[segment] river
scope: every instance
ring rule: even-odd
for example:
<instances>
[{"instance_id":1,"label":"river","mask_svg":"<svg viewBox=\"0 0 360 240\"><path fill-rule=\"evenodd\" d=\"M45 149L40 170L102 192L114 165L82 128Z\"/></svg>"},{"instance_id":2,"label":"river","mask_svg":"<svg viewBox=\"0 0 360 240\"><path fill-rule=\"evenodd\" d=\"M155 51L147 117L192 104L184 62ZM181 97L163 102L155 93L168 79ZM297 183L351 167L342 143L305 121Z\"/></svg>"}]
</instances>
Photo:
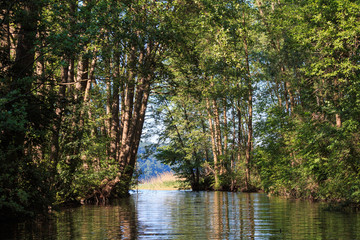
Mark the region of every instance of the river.
<instances>
[{"instance_id":1,"label":"river","mask_svg":"<svg viewBox=\"0 0 360 240\"><path fill-rule=\"evenodd\" d=\"M143 190L132 193L130 198L121 200L115 204L104 206L85 205L80 207L63 210L59 212L50 220L46 221L5 226L0 227L0 239L92 239L96 240L103 239L196 239L287 239L360 239L360 214L329 211L325 210L327 204L313 203L307 201L289 200L276 197L269 197L265 194L257 193L200 192L182 191L162 191Z\"/></svg>"}]
</instances>

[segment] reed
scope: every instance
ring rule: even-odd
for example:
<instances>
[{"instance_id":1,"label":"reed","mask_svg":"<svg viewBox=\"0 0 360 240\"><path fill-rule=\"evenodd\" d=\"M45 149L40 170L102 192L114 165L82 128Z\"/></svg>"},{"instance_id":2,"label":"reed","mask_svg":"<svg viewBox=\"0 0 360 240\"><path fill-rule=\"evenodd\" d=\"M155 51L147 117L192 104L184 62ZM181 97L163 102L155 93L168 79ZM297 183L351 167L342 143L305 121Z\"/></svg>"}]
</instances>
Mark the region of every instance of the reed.
<instances>
[{"instance_id":1,"label":"reed","mask_svg":"<svg viewBox=\"0 0 360 240\"><path fill-rule=\"evenodd\" d=\"M183 183L182 179L178 178L173 172L165 172L163 173L158 175L154 177L139 183L137 186L137 189L141 189L160 190L171 190L184 189Z\"/></svg>"}]
</instances>

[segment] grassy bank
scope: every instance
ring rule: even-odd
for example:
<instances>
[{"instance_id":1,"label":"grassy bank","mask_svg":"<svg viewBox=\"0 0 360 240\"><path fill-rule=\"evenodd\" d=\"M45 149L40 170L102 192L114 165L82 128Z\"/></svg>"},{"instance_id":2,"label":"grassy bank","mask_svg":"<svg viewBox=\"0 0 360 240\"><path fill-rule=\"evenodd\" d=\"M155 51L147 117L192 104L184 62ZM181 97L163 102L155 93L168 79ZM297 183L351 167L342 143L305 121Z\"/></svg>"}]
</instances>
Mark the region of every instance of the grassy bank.
<instances>
[{"instance_id":1,"label":"grassy bank","mask_svg":"<svg viewBox=\"0 0 360 240\"><path fill-rule=\"evenodd\" d=\"M165 172L161 174L147 180L141 182L137 185L137 189L141 189L160 190L171 190L186 189L190 188L188 186L184 185L183 181L176 176L173 172Z\"/></svg>"}]
</instances>

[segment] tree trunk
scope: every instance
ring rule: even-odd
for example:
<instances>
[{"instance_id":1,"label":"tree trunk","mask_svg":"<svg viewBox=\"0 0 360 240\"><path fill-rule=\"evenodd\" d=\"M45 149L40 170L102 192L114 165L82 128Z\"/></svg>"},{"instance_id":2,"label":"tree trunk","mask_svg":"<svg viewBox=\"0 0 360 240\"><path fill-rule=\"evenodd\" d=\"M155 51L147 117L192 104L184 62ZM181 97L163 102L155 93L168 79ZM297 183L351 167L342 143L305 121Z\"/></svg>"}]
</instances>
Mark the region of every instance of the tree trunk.
<instances>
[{"instance_id":1,"label":"tree trunk","mask_svg":"<svg viewBox=\"0 0 360 240\"><path fill-rule=\"evenodd\" d=\"M66 91L66 85L60 85L57 102L57 107L55 111L56 115L55 121L53 125L52 133L50 160L55 164L53 165L56 166L59 159L59 136L62 118L64 108L64 104ZM62 84L67 83L68 77L68 70L69 66L68 65L61 67L61 82ZM56 168L54 167L52 171L56 171Z\"/></svg>"},{"instance_id":2,"label":"tree trunk","mask_svg":"<svg viewBox=\"0 0 360 240\"><path fill-rule=\"evenodd\" d=\"M10 64L10 57L11 51L10 53L11 47L11 30L10 17L11 13L6 3L0 10L0 20L2 23L2 28L0 31L0 68L4 74L5 73L6 73Z\"/></svg>"},{"instance_id":3,"label":"tree trunk","mask_svg":"<svg viewBox=\"0 0 360 240\"><path fill-rule=\"evenodd\" d=\"M213 99L212 102L213 109L215 121L214 128L215 137L216 141L217 151L219 156L221 156L223 154L222 147L222 141L221 134L220 123L219 110L217 105L216 100ZM222 165L222 163L219 164Z\"/></svg>"},{"instance_id":4,"label":"tree trunk","mask_svg":"<svg viewBox=\"0 0 360 240\"><path fill-rule=\"evenodd\" d=\"M150 93L150 88L154 72L155 62L155 52L152 52L154 46L152 42L148 42L146 48L139 51L139 57L137 61L140 67L136 68L135 47L132 47L130 54L129 65L129 76L126 88L124 119L122 133L120 152L119 160L121 180L125 189L126 193L129 189L136 162L136 157L139 145L143 127L148 100ZM138 68L138 72L134 71Z\"/></svg>"},{"instance_id":5,"label":"tree trunk","mask_svg":"<svg viewBox=\"0 0 360 240\"><path fill-rule=\"evenodd\" d=\"M334 85L335 90L334 95L334 105L335 105L337 109L336 108L337 113L335 115L336 127L341 129L342 123L341 117L339 113L340 106L339 100L340 102L341 94L340 84L337 78L336 80L335 78Z\"/></svg>"},{"instance_id":6,"label":"tree trunk","mask_svg":"<svg viewBox=\"0 0 360 240\"><path fill-rule=\"evenodd\" d=\"M252 86L249 86L248 95L249 93L248 100L248 136L246 152L246 163L245 161L246 169L246 175L245 182L247 190L251 189L250 188L250 174L251 176L250 169L251 162L252 146L252 139L253 135L252 122L252 92L253 94Z\"/></svg>"},{"instance_id":7,"label":"tree trunk","mask_svg":"<svg viewBox=\"0 0 360 240\"><path fill-rule=\"evenodd\" d=\"M120 158L119 158L121 166L121 178L124 183L127 190L130 186L131 180L134 170L136 162L136 157L139 145L143 127L149 94L150 94L150 84L151 76L146 79L143 78L137 86L136 91L135 99L135 103L133 106L133 112L132 119L129 119L129 126L128 133L126 137L123 141L121 147Z\"/></svg>"},{"instance_id":8,"label":"tree trunk","mask_svg":"<svg viewBox=\"0 0 360 240\"><path fill-rule=\"evenodd\" d=\"M11 112L13 107L20 104L26 108L31 104L28 99L31 94L34 59L35 53L34 49L35 45L37 29L37 16L38 10L31 1L24 3L23 10L24 14L20 22L20 29L18 33L18 40L16 50L15 62L10 70L10 75L12 79L10 86L10 91L18 91L19 98L16 99L12 104L8 104L5 106L7 111ZM4 137L8 134L6 141L15 146L17 150L10 153L8 159L9 161L18 162L24 159L25 131L11 130L10 132L4 131L3 132Z\"/></svg>"},{"instance_id":9,"label":"tree trunk","mask_svg":"<svg viewBox=\"0 0 360 240\"><path fill-rule=\"evenodd\" d=\"M227 115L227 102L225 97L223 100L223 118L224 130L223 134L224 138L224 157L225 157L222 163L222 165L221 174L225 174L227 170L228 166L228 132Z\"/></svg>"},{"instance_id":10,"label":"tree trunk","mask_svg":"<svg viewBox=\"0 0 360 240\"><path fill-rule=\"evenodd\" d=\"M214 165L214 178L215 180L214 189L217 190L220 188L219 176L218 157L218 152L216 148L216 140L212 117L211 111L210 102L208 98L206 98L206 104L208 115L209 128L210 132L212 148Z\"/></svg>"},{"instance_id":11,"label":"tree trunk","mask_svg":"<svg viewBox=\"0 0 360 240\"><path fill-rule=\"evenodd\" d=\"M93 81L95 78L95 68L97 60L96 52L95 50L94 55L90 64L89 70L88 77L86 80L86 84L84 96L84 101L87 105L90 99L90 92Z\"/></svg>"},{"instance_id":12,"label":"tree trunk","mask_svg":"<svg viewBox=\"0 0 360 240\"><path fill-rule=\"evenodd\" d=\"M106 84L107 101L106 108L106 116L105 121L106 133L108 137L110 137L111 127L111 114L112 100L111 81L111 66L110 68L111 63L111 59L108 59L106 62L106 73L107 71ZM111 152L108 152L108 156L110 153ZM109 150L110 149L106 150L109 151Z\"/></svg>"},{"instance_id":13,"label":"tree trunk","mask_svg":"<svg viewBox=\"0 0 360 240\"><path fill-rule=\"evenodd\" d=\"M252 121L253 107L252 109L253 101L252 99L253 95L253 90L251 76L249 60L248 45L247 39L248 37L245 32L244 39L244 46L246 63L247 77L246 75L247 80L248 94L248 135L246 153L246 158L245 167L246 165L245 174L245 180L246 190L250 190L250 178L251 174L250 170L251 162L252 149L253 137L253 130ZM244 27L245 25L245 16L244 18Z\"/></svg>"},{"instance_id":14,"label":"tree trunk","mask_svg":"<svg viewBox=\"0 0 360 240\"><path fill-rule=\"evenodd\" d=\"M114 161L118 161L118 156L117 156L119 140L119 103L120 103L119 98L119 90L121 78L120 75L120 69L119 57L121 56L116 55L114 61L113 72L114 70L113 77L113 93L112 97L111 116L110 141L110 156Z\"/></svg>"},{"instance_id":15,"label":"tree trunk","mask_svg":"<svg viewBox=\"0 0 360 240\"><path fill-rule=\"evenodd\" d=\"M125 88L125 96L123 105L124 109L123 111L124 113L122 117L123 121L122 133L121 138L121 144L119 158L120 172L123 173L127 164L128 152L131 146L126 146L126 144L130 144L129 140L130 132L129 130L133 111L134 100L135 80L135 72L134 74L136 64L135 61L135 47L133 47L130 54L129 65L130 69L128 71L128 77Z\"/></svg>"}]
</instances>

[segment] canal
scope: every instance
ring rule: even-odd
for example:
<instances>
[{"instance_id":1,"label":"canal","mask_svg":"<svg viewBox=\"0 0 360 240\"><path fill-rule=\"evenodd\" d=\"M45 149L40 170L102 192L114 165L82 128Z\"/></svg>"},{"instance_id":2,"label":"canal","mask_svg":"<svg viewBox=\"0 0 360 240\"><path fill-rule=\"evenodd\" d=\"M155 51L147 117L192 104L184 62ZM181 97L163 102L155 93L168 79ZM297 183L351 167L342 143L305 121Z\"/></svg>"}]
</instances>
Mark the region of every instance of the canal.
<instances>
[{"instance_id":1,"label":"canal","mask_svg":"<svg viewBox=\"0 0 360 240\"><path fill-rule=\"evenodd\" d=\"M360 239L360 214L330 211L326 210L326 204L295 200L289 200L276 197L270 197L262 193L195 192L189 191L162 191L142 190L132 193L130 198L120 200L114 204L105 206L86 205L76 208L62 210L49 220L13 225L1 225L1 239L139 239L232 239Z\"/></svg>"}]
</instances>

